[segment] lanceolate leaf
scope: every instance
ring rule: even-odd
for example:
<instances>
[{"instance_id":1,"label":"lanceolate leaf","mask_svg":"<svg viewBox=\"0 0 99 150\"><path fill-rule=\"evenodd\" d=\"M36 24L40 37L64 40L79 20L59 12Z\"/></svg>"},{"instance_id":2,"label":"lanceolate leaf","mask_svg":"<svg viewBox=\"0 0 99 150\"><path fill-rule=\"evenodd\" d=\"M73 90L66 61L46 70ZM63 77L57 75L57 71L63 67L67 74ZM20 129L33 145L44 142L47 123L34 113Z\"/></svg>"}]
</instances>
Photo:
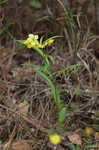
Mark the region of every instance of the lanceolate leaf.
<instances>
[{"instance_id":1,"label":"lanceolate leaf","mask_svg":"<svg viewBox=\"0 0 99 150\"><path fill-rule=\"evenodd\" d=\"M63 107L59 113L59 116L58 121L59 125L63 125L62 124L64 121L66 117L67 113L67 108L65 107Z\"/></svg>"},{"instance_id":2,"label":"lanceolate leaf","mask_svg":"<svg viewBox=\"0 0 99 150\"><path fill-rule=\"evenodd\" d=\"M51 88L54 99L57 104L57 102L56 89L53 83L49 78L49 77L42 72L34 68L33 70L36 72L41 76L47 81Z\"/></svg>"}]
</instances>

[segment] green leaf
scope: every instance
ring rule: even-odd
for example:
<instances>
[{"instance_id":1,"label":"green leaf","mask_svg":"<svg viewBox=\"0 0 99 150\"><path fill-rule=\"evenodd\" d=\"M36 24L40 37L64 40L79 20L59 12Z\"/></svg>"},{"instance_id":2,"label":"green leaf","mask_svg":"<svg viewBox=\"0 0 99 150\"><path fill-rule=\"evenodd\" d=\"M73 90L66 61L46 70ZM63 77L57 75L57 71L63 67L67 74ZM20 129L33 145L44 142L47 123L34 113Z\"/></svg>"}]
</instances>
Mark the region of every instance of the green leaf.
<instances>
[{"instance_id":1,"label":"green leaf","mask_svg":"<svg viewBox=\"0 0 99 150\"><path fill-rule=\"evenodd\" d=\"M56 89L53 83L49 78L49 77L42 72L34 68L33 70L39 74L41 76L47 81L51 88L52 93L55 101L57 103Z\"/></svg>"},{"instance_id":2,"label":"green leaf","mask_svg":"<svg viewBox=\"0 0 99 150\"><path fill-rule=\"evenodd\" d=\"M70 143L67 145L70 149L71 150L76 150L76 148L74 144Z\"/></svg>"},{"instance_id":3,"label":"green leaf","mask_svg":"<svg viewBox=\"0 0 99 150\"><path fill-rule=\"evenodd\" d=\"M61 104L60 94L63 90L64 92L64 89L56 89L57 102L59 110L61 110L64 106L64 104Z\"/></svg>"},{"instance_id":4,"label":"green leaf","mask_svg":"<svg viewBox=\"0 0 99 150\"><path fill-rule=\"evenodd\" d=\"M49 68L50 67L50 63L48 57L50 55L45 54L44 60L45 58L45 63L48 64Z\"/></svg>"},{"instance_id":5,"label":"green leaf","mask_svg":"<svg viewBox=\"0 0 99 150\"><path fill-rule=\"evenodd\" d=\"M42 46L43 42L44 36L43 38L43 35L40 39L40 43Z\"/></svg>"},{"instance_id":6,"label":"green leaf","mask_svg":"<svg viewBox=\"0 0 99 150\"><path fill-rule=\"evenodd\" d=\"M74 93L76 96L79 96L81 91L80 88L77 88Z\"/></svg>"},{"instance_id":7,"label":"green leaf","mask_svg":"<svg viewBox=\"0 0 99 150\"><path fill-rule=\"evenodd\" d=\"M66 117L67 113L67 108L65 107L63 107L59 113L59 116L58 121L59 125L63 125L62 124L64 121Z\"/></svg>"},{"instance_id":8,"label":"green leaf","mask_svg":"<svg viewBox=\"0 0 99 150\"><path fill-rule=\"evenodd\" d=\"M49 70L49 64L45 64L42 71L48 73L50 76L51 74L51 72Z\"/></svg>"},{"instance_id":9,"label":"green leaf","mask_svg":"<svg viewBox=\"0 0 99 150\"><path fill-rule=\"evenodd\" d=\"M45 55L43 51L44 50L42 50L38 48L34 48L44 59Z\"/></svg>"},{"instance_id":10,"label":"green leaf","mask_svg":"<svg viewBox=\"0 0 99 150\"><path fill-rule=\"evenodd\" d=\"M53 56L49 55L48 56L49 58L52 62L54 65L54 61Z\"/></svg>"},{"instance_id":11,"label":"green leaf","mask_svg":"<svg viewBox=\"0 0 99 150\"><path fill-rule=\"evenodd\" d=\"M74 70L72 72L73 75L77 75L78 73L78 68L76 67L74 67Z\"/></svg>"},{"instance_id":12,"label":"green leaf","mask_svg":"<svg viewBox=\"0 0 99 150\"><path fill-rule=\"evenodd\" d=\"M42 16L40 12L36 12L35 17L36 20L39 20L41 17Z\"/></svg>"},{"instance_id":13,"label":"green leaf","mask_svg":"<svg viewBox=\"0 0 99 150\"><path fill-rule=\"evenodd\" d=\"M4 0L0 2L0 5L4 4L8 2L8 0Z\"/></svg>"},{"instance_id":14,"label":"green leaf","mask_svg":"<svg viewBox=\"0 0 99 150\"><path fill-rule=\"evenodd\" d=\"M24 41L26 40L17 40L15 41L21 44L24 44Z\"/></svg>"},{"instance_id":15,"label":"green leaf","mask_svg":"<svg viewBox=\"0 0 99 150\"><path fill-rule=\"evenodd\" d=\"M49 67L46 63L45 66L41 66L32 64L22 64L22 66L30 67L35 68L38 70L42 70L40 71L47 73L49 76L51 74L49 70L48 71L48 67Z\"/></svg>"},{"instance_id":16,"label":"green leaf","mask_svg":"<svg viewBox=\"0 0 99 150\"><path fill-rule=\"evenodd\" d=\"M97 148L97 144L90 144L92 145L87 146L87 148Z\"/></svg>"},{"instance_id":17,"label":"green leaf","mask_svg":"<svg viewBox=\"0 0 99 150\"><path fill-rule=\"evenodd\" d=\"M31 7L36 8L41 8L42 7L41 3L35 0L30 0L30 2L29 3Z\"/></svg>"},{"instance_id":18,"label":"green leaf","mask_svg":"<svg viewBox=\"0 0 99 150\"><path fill-rule=\"evenodd\" d=\"M61 107L59 105L61 104L60 101L60 91L57 89L56 89L57 101L59 107Z\"/></svg>"}]
</instances>

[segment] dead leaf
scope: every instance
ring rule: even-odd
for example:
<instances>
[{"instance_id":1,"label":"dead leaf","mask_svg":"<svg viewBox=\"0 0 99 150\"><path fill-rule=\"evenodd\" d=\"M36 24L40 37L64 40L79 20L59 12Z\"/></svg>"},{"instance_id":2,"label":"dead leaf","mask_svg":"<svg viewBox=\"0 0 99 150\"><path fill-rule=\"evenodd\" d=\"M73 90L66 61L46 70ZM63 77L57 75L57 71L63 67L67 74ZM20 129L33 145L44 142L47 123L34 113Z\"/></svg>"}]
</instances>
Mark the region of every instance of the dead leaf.
<instances>
[{"instance_id":1,"label":"dead leaf","mask_svg":"<svg viewBox=\"0 0 99 150\"><path fill-rule=\"evenodd\" d=\"M80 138L79 134L75 133L73 134L68 136L68 137L71 143L72 142L74 144L81 145L82 144L81 137Z\"/></svg>"},{"instance_id":2,"label":"dead leaf","mask_svg":"<svg viewBox=\"0 0 99 150\"><path fill-rule=\"evenodd\" d=\"M3 149L8 149L9 145L10 147L11 142L10 139L9 141L3 144Z\"/></svg>"},{"instance_id":3,"label":"dead leaf","mask_svg":"<svg viewBox=\"0 0 99 150\"><path fill-rule=\"evenodd\" d=\"M17 107L18 111L21 113L27 114L28 112L29 105L27 101L23 101L25 102L19 104Z\"/></svg>"},{"instance_id":4,"label":"dead leaf","mask_svg":"<svg viewBox=\"0 0 99 150\"><path fill-rule=\"evenodd\" d=\"M15 142L13 142L12 147L13 150L31 150L31 146L24 140L19 140Z\"/></svg>"},{"instance_id":5,"label":"dead leaf","mask_svg":"<svg viewBox=\"0 0 99 150\"><path fill-rule=\"evenodd\" d=\"M99 149L99 132L96 132L95 134L95 138L97 142L96 143L96 144Z\"/></svg>"},{"instance_id":6,"label":"dead leaf","mask_svg":"<svg viewBox=\"0 0 99 150\"><path fill-rule=\"evenodd\" d=\"M86 3L88 0L78 0L79 3L82 4Z\"/></svg>"}]
</instances>

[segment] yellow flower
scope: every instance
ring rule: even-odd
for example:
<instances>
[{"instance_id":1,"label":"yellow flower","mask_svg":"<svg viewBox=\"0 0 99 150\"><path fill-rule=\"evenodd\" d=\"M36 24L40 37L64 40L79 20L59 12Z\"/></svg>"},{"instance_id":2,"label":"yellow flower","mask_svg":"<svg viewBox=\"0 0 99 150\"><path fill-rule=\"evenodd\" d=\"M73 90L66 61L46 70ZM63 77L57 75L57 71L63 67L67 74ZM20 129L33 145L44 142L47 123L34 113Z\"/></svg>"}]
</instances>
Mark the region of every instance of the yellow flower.
<instances>
[{"instance_id":1,"label":"yellow flower","mask_svg":"<svg viewBox=\"0 0 99 150\"><path fill-rule=\"evenodd\" d=\"M24 42L25 46L26 44L28 48L29 48L33 47L30 45L32 44L27 41L27 40Z\"/></svg>"},{"instance_id":2,"label":"yellow flower","mask_svg":"<svg viewBox=\"0 0 99 150\"><path fill-rule=\"evenodd\" d=\"M87 135L91 135L93 133L93 129L91 127L87 127L85 128L85 132Z\"/></svg>"},{"instance_id":3,"label":"yellow flower","mask_svg":"<svg viewBox=\"0 0 99 150\"><path fill-rule=\"evenodd\" d=\"M26 39L24 42L25 46L26 45L29 43Z\"/></svg>"},{"instance_id":4,"label":"yellow flower","mask_svg":"<svg viewBox=\"0 0 99 150\"><path fill-rule=\"evenodd\" d=\"M47 45L50 46L54 41L54 39L51 39L47 41Z\"/></svg>"},{"instance_id":5,"label":"yellow flower","mask_svg":"<svg viewBox=\"0 0 99 150\"><path fill-rule=\"evenodd\" d=\"M47 45L50 46L54 41L54 39L51 39L47 40L42 44L40 44L38 40L39 36L38 35L30 34L29 33L28 37L24 42L25 45L29 48L42 48L42 49L46 47Z\"/></svg>"},{"instance_id":6,"label":"yellow flower","mask_svg":"<svg viewBox=\"0 0 99 150\"><path fill-rule=\"evenodd\" d=\"M49 136L50 143L51 142L53 144L57 144L61 143L61 139L60 135L59 135L56 133L52 134Z\"/></svg>"},{"instance_id":7,"label":"yellow flower","mask_svg":"<svg viewBox=\"0 0 99 150\"><path fill-rule=\"evenodd\" d=\"M43 49L44 48L43 45L39 44L38 43L38 48L42 48Z\"/></svg>"},{"instance_id":8,"label":"yellow flower","mask_svg":"<svg viewBox=\"0 0 99 150\"><path fill-rule=\"evenodd\" d=\"M24 44L29 48L40 47L40 45L38 41L39 40L34 40L29 37L30 38L26 38L28 39L24 41Z\"/></svg>"},{"instance_id":9,"label":"yellow flower","mask_svg":"<svg viewBox=\"0 0 99 150\"><path fill-rule=\"evenodd\" d=\"M29 38L33 39L34 40L38 40L39 36L38 38L38 35L29 34Z\"/></svg>"},{"instance_id":10,"label":"yellow flower","mask_svg":"<svg viewBox=\"0 0 99 150\"><path fill-rule=\"evenodd\" d=\"M28 39L24 41L24 44L27 45L32 43L32 39L28 38L26 38Z\"/></svg>"},{"instance_id":11,"label":"yellow flower","mask_svg":"<svg viewBox=\"0 0 99 150\"><path fill-rule=\"evenodd\" d=\"M32 43L33 40L31 38L27 38L27 42L30 43Z\"/></svg>"},{"instance_id":12,"label":"yellow flower","mask_svg":"<svg viewBox=\"0 0 99 150\"><path fill-rule=\"evenodd\" d=\"M48 40L44 42L44 46L48 46L46 45L50 46L54 41L54 39L49 39L51 40Z\"/></svg>"}]
</instances>

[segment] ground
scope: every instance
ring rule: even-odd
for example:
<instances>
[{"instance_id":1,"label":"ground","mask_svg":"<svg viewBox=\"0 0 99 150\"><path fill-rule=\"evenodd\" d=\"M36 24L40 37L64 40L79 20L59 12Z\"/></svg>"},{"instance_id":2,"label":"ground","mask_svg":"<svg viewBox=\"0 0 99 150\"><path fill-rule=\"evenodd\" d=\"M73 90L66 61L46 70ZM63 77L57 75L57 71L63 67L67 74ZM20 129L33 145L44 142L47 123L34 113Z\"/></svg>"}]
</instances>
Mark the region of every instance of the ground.
<instances>
[{"instance_id":1,"label":"ground","mask_svg":"<svg viewBox=\"0 0 99 150\"><path fill-rule=\"evenodd\" d=\"M99 1L87 0L64 1L65 5L62 0L48 0L44 1L36 0L1 0L0 3L0 150L56 150L99 150L99 34ZM21 40L26 40L31 33L39 36L39 40L43 37L44 41L52 37L56 36L54 43L45 47L44 51L46 58L50 55L53 59L55 64L48 58L50 65L50 74L43 69L42 72L45 76L43 76L35 71L35 64L44 67L45 61L35 49L26 47ZM49 137L54 132L60 136L61 140L59 144L52 144ZM43 78L47 76L49 78Z\"/></svg>"}]
</instances>

